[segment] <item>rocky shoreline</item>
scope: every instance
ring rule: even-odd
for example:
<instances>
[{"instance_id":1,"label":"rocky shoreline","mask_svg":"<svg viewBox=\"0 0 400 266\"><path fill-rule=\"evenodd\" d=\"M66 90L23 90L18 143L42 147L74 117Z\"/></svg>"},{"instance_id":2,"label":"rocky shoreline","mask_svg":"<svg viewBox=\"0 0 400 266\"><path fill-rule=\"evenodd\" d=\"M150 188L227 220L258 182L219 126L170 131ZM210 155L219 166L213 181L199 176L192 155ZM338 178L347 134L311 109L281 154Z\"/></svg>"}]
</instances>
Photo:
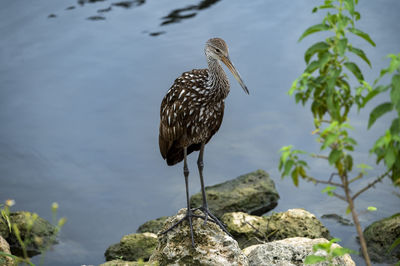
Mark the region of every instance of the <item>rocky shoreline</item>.
<instances>
[{"instance_id":1,"label":"rocky shoreline","mask_svg":"<svg viewBox=\"0 0 400 266\"><path fill-rule=\"evenodd\" d=\"M326 256L326 251L312 249L314 244L327 242L333 238L329 231L315 215L303 209L290 209L284 212L264 214L276 207L280 198L273 181L265 171L258 170L206 189L210 210L225 224L230 236L209 220L205 225L203 219L193 218L195 249L191 244L188 223L184 222L166 234L159 234L185 215L187 209L182 209L174 216L165 216L143 223L134 233L123 236L119 243L112 244L105 252L106 262L100 266L159 265L303 265L305 258L309 255ZM373 261L384 263L394 263L400 260L400 246L394 248L391 252L387 252L393 242L400 237L400 213L373 223L363 231L367 241L369 252ZM23 238L40 239L41 241L31 241L28 247L29 256L38 255L44 246L54 244L54 228L50 223L34 214L27 212L10 213L11 222L17 225ZM0 252L20 256L21 250L5 219L0 216ZM340 265L355 265L349 254L334 258L333 263ZM201 205L200 193L191 196L191 207L197 207ZM10 257L0 255L0 265L16 265ZM28 217L36 216L36 221L29 230L26 230ZM344 220L331 214L328 218ZM329 265L326 261L315 265ZM341 247L333 243L332 248Z\"/></svg>"}]
</instances>

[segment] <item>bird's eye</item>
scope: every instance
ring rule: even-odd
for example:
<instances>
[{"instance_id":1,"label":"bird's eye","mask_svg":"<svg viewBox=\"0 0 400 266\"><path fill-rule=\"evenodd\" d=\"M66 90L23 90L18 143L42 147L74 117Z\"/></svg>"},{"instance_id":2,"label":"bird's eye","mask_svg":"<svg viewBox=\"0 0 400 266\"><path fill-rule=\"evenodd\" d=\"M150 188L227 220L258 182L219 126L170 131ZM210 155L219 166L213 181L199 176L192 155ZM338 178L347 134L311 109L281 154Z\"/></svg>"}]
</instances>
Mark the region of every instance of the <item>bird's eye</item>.
<instances>
[{"instance_id":1,"label":"bird's eye","mask_svg":"<svg viewBox=\"0 0 400 266\"><path fill-rule=\"evenodd\" d=\"M222 51L220 49L216 48L216 52L220 53Z\"/></svg>"}]
</instances>

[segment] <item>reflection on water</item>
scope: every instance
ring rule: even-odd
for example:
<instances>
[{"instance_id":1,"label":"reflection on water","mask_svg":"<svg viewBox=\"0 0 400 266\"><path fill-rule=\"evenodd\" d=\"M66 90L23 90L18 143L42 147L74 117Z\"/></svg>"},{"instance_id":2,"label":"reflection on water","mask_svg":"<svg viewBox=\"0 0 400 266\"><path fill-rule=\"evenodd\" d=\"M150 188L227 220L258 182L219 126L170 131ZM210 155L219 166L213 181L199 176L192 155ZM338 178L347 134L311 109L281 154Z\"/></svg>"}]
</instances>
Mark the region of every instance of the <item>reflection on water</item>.
<instances>
[{"instance_id":1,"label":"reflection on water","mask_svg":"<svg viewBox=\"0 0 400 266\"><path fill-rule=\"evenodd\" d=\"M195 17L199 11L206 9L210 7L221 0L202 0L197 4L193 4L182 8L178 8L174 9L167 15L162 18L162 22L159 26L163 26L175 23L179 23L183 20L189 19ZM124 1L111 3L110 7L98 9L96 13L104 13L112 11L112 6L121 7L128 9L134 7L138 7L145 4L146 0L135 0L131 1ZM83 7L86 4L91 4L99 2L104 2L107 0L78 0L78 4ZM89 20L96 21L106 20L106 16L94 15L86 18ZM154 37L166 33L166 31L158 31L154 32L150 32L149 35ZM75 6L70 6L64 9L67 10L71 10L75 9ZM58 17L54 14L50 14L47 18L55 18ZM147 32L146 30L142 32Z\"/></svg>"},{"instance_id":2,"label":"reflection on water","mask_svg":"<svg viewBox=\"0 0 400 266\"><path fill-rule=\"evenodd\" d=\"M192 5L182 8L175 9L171 11L168 15L162 18L163 22L162 21L161 25L167 25L173 23L177 23L185 19L193 18L198 12L198 11L209 8L212 5L220 1L221 0L204 0L199 3L200 4L194 5Z\"/></svg>"}]
</instances>

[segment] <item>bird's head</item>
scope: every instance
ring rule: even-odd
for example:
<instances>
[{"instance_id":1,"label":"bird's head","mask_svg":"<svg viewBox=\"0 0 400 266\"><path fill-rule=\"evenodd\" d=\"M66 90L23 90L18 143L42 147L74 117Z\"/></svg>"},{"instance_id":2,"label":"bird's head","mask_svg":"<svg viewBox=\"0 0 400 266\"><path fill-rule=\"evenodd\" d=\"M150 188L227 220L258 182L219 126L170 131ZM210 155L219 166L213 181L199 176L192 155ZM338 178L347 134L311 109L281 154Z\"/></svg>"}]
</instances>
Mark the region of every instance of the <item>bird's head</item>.
<instances>
[{"instance_id":1,"label":"bird's head","mask_svg":"<svg viewBox=\"0 0 400 266\"><path fill-rule=\"evenodd\" d=\"M207 57L210 57L223 62L228 68L232 73L235 78L239 83L243 89L248 95L250 93L249 92L240 75L231 61L229 57L229 54L228 47L223 39L219 38L214 38L210 39L206 42L205 51Z\"/></svg>"}]
</instances>

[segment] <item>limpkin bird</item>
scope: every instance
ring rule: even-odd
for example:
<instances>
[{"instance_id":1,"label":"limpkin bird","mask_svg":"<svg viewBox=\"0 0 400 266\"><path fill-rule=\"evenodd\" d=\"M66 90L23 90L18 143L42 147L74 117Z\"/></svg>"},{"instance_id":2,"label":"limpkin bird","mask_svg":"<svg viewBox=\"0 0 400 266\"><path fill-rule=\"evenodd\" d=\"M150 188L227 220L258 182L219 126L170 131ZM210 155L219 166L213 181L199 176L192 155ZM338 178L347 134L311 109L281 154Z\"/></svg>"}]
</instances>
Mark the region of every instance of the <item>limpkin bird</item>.
<instances>
[{"instance_id":1,"label":"limpkin bird","mask_svg":"<svg viewBox=\"0 0 400 266\"><path fill-rule=\"evenodd\" d=\"M183 170L186 188L187 210L186 216L164 232L165 234L186 219L189 223L192 245L194 248L194 242L192 222L192 217L203 218L205 223L209 220L219 225L225 232L229 234L221 223L209 210L207 203L203 177L203 163L204 147L218 130L223 120L224 108L224 100L228 96L230 89L229 81L220 63L221 61L227 66L246 93L249 94L249 91L229 58L228 48L224 40L217 38L212 38L206 42L205 49L205 53L208 65L208 69L194 69L188 72L184 72L179 78L177 78L163 99L161 104L160 113L159 146L162 157L166 160L168 165L174 165L183 160L184 162ZM187 155L194 151L200 151L197 163L200 177L202 196L202 207L196 208L203 212L205 216L199 216L194 214L194 209L190 209L188 182L189 170L187 164Z\"/></svg>"}]
</instances>

